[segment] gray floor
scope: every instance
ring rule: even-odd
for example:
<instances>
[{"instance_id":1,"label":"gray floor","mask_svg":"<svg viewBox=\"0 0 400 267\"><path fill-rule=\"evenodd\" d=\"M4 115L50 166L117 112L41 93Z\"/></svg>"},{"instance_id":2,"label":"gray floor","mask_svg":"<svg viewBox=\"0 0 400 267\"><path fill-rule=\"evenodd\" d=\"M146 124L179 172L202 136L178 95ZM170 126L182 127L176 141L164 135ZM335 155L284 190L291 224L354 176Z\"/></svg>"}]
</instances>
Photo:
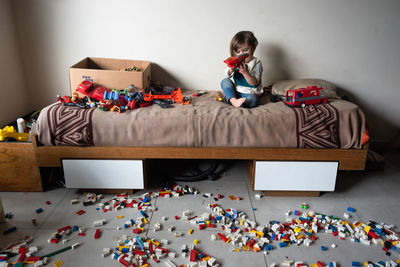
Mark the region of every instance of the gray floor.
<instances>
[{"instance_id":1,"label":"gray floor","mask_svg":"<svg viewBox=\"0 0 400 267\"><path fill-rule=\"evenodd\" d=\"M299 246L279 248L276 242L273 243L275 248L267 254L243 251L239 252L231 252L231 246L220 241L214 241L210 239L211 234L221 232L220 228L200 231L187 221L174 219L175 215L181 216L183 211L190 210L192 215L200 215L208 211L204 206L208 203L218 203L211 198L202 197L203 193L223 194L225 197L217 202L225 209L232 208L243 211L252 219L256 220L259 225L263 225L272 220L285 220L287 210L299 209L301 202L307 202L311 210L330 215L342 217L348 206L354 207L356 211L350 220L385 222L385 224L398 226L400 217L399 209L400 205L400 174L399 153L390 153L385 155L386 163L384 171L351 172L339 172L335 192L324 194L320 197L265 197L255 200L254 193L250 188L243 162L237 162L216 181L203 181L191 185L202 193L198 196L185 195L179 198L157 198L152 200L152 204L158 209L152 213L146 231L141 236L148 236L158 240L167 239L171 242L167 247L179 255L171 260L176 264L188 264L188 258L181 258L180 251L183 244L192 244L194 239L199 240L198 249L215 258L223 266L268 266L274 262L281 264L283 260L303 261L310 265L319 261L326 263L334 260L341 266L351 266L351 262L399 260L399 252L394 252L388 258L379 245L368 246L322 233L318 233L318 241L309 247ZM78 242L82 244L75 250L65 252L49 259L51 265L60 258L66 266L123 266L114 260L100 256L104 247L112 248L116 246L116 242L122 234L133 235L131 229L117 230L117 226L122 226L126 219L140 217L138 209L127 209L105 213L96 210L96 206L83 207L82 203L72 206L70 200L81 195L76 190L60 188L41 193L1 193L5 211L14 213L14 217L0 224L0 232L13 226L17 227L17 231L0 237L0 249L27 235L34 237L31 245L38 246L40 253L45 254ZM51 244L46 241L54 231L65 225L75 225L87 227L86 237L79 237L75 233L69 236L67 244ZM96 241L93 237L94 231L93 220L106 219L107 223L101 227L102 233L101 238ZM177 231L184 233L183 237L175 237L167 230L169 225L174 225ZM153 224L161 222L163 230L153 232ZM74 213L81 208L87 212L79 217ZM151 266L168 266L162 261L157 264L150 260ZM239 196L243 199L239 201L229 199L229 195ZM40 207L45 211L37 215L34 211ZM37 219L37 227L31 224L32 217ZM186 233L191 228L195 229L191 236ZM125 215L124 219L117 219L115 215ZM162 222L161 216L169 217L166 222ZM142 196L143 192L135 193L134 197ZM321 246L329 247L326 251L321 251ZM115 195L106 195L104 199L108 199ZM337 244L337 248L330 248L333 243ZM53 204L46 205L47 200Z\"/></svg>"}]
</instances>

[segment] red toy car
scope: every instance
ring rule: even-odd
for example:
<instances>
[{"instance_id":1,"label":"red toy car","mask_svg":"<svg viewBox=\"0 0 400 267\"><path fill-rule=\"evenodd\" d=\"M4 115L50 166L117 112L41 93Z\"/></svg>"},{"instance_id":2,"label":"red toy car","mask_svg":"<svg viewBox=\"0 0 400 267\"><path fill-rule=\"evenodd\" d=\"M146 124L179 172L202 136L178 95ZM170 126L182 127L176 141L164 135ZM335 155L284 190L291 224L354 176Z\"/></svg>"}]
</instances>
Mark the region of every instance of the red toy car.
<instances>
[{"instance_id":1,"label":"red toy car","mask_svg":"<svg viewBox=\"0 0 400 267\"><path fill-rule=\"evenodd\" d=\"M320 87L314 86L309 86L306 88L302 88L291 90L287 90L286 94L286 98L284 101L284 103L290 106L296 107L301 106L299 107L304 107L307 105L318 104L323 103L327 103L328 99L329 98L320 96L320 91L324 88Z\"/></svg>"}]
</instances>

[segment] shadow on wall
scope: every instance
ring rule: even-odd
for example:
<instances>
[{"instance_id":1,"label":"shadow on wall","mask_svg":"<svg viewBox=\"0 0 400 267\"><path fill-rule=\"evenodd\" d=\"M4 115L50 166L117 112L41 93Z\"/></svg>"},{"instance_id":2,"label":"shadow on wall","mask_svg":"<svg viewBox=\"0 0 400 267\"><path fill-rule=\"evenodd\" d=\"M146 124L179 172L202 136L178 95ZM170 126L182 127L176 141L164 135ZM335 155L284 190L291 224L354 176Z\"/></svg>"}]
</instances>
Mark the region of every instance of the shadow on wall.
<instances>
[{"instance_id":1,"label":"shadow on wall","mask_svg":"<svg viewBox=\"0 0 400 267\"><path fill-rule=\"evenodd\" d=\"M286 58L285 54L281 47L277 45L266 43L262 43L259 47L260 51L260 55L264 62L263 63L264 70L263 73L263 85L266 86L270 85L278 81L283 80L288 80L293 79L293 75L291 74L290 65Z\"/></svg>"},{"instance_id":2,"label":"shadow on wall","mask_svg":"<svg viewBox=\"0 0 400 267\"><path fill-rule=\"evenodd\" d=\"M175 87L182 87L181 81L176 78L176 77L172 75L159 65L155 63L151 63L152 81L153 82L159 81L162 85L165 85Z\"/></svg>"},{"instance_id":3,"label":"shadow on wall","mask_svg":"<svg viewBox=\"0 0 400 267\"><path fill-rule=\"evenodd\" d=\"M369 105L364 103L353 94L352 94L350 89L341 86L337 86L338 94L340 96L346 96L348 100L358 105L365 114L367 122L370 128L371 148L378 152L382 153L398 149L400 149L400 128L379 113ZM378 135L381 139L375 139Z\"/></svg>"}]
</instances>

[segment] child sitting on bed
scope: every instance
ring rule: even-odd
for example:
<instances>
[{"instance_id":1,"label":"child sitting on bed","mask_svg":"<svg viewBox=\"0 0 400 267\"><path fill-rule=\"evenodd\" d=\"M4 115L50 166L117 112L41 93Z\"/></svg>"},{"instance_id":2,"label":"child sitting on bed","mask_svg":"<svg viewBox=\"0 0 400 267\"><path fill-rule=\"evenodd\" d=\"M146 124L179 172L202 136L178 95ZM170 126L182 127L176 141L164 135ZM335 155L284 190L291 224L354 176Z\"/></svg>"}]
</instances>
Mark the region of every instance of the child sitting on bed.
<instances>
[{"instance_id":1,"label":"child sitting on bed","mask_svg":"<svg viewBox=\"0 0 400 267\"><path fill-rule=\"evenodd\" d=\"M225 71L225 77L221 83L221 87L228 102L235 107L255 108L258 104L258 98L263 92L261 82L261 78L263 69L261 61L255 57L253 55L258 44L257 40L253 33L249 31L239 31L233 38L230 44L230 52L231 56L237 56L241 54L248 54L244 61L236 67L232 68L227 67Z\"/></svg>"}]
</instances>

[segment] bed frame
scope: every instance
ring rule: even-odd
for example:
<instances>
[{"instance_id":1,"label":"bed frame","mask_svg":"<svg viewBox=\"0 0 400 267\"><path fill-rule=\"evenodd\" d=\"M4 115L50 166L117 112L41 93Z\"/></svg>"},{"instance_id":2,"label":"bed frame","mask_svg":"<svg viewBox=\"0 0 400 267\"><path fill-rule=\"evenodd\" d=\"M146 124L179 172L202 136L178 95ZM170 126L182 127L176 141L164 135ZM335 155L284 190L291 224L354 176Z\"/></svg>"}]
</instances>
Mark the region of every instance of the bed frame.
<instances>
[{"instance_id":1,"label":"bed frame","mask_svg":"<svg viewBox=\"0 0 400 267\"><path fill-rule=\"evenodd\" d=\"M135 159L144 161L145 177L145 187L147 184L146 174L149 170L147 162L153 159L224 159L243 160L247 161L247 170L251 186L254 190L255 168L256 161L335 161L339 162L339 170L364 170L368 148L368 144L364 145L362 149L322 149L300 148L250 148L228 147L98 147L54 146L44 146L39 144L36 135L32 142L37 161L38 167L61 167L61 159L65 158L88 159ZM278 192L266 191L265 194L274 195L298 195L317 196L320 192L310 191L300 191L292 192L280 191Z\"/></svg>"}]
</instances>

